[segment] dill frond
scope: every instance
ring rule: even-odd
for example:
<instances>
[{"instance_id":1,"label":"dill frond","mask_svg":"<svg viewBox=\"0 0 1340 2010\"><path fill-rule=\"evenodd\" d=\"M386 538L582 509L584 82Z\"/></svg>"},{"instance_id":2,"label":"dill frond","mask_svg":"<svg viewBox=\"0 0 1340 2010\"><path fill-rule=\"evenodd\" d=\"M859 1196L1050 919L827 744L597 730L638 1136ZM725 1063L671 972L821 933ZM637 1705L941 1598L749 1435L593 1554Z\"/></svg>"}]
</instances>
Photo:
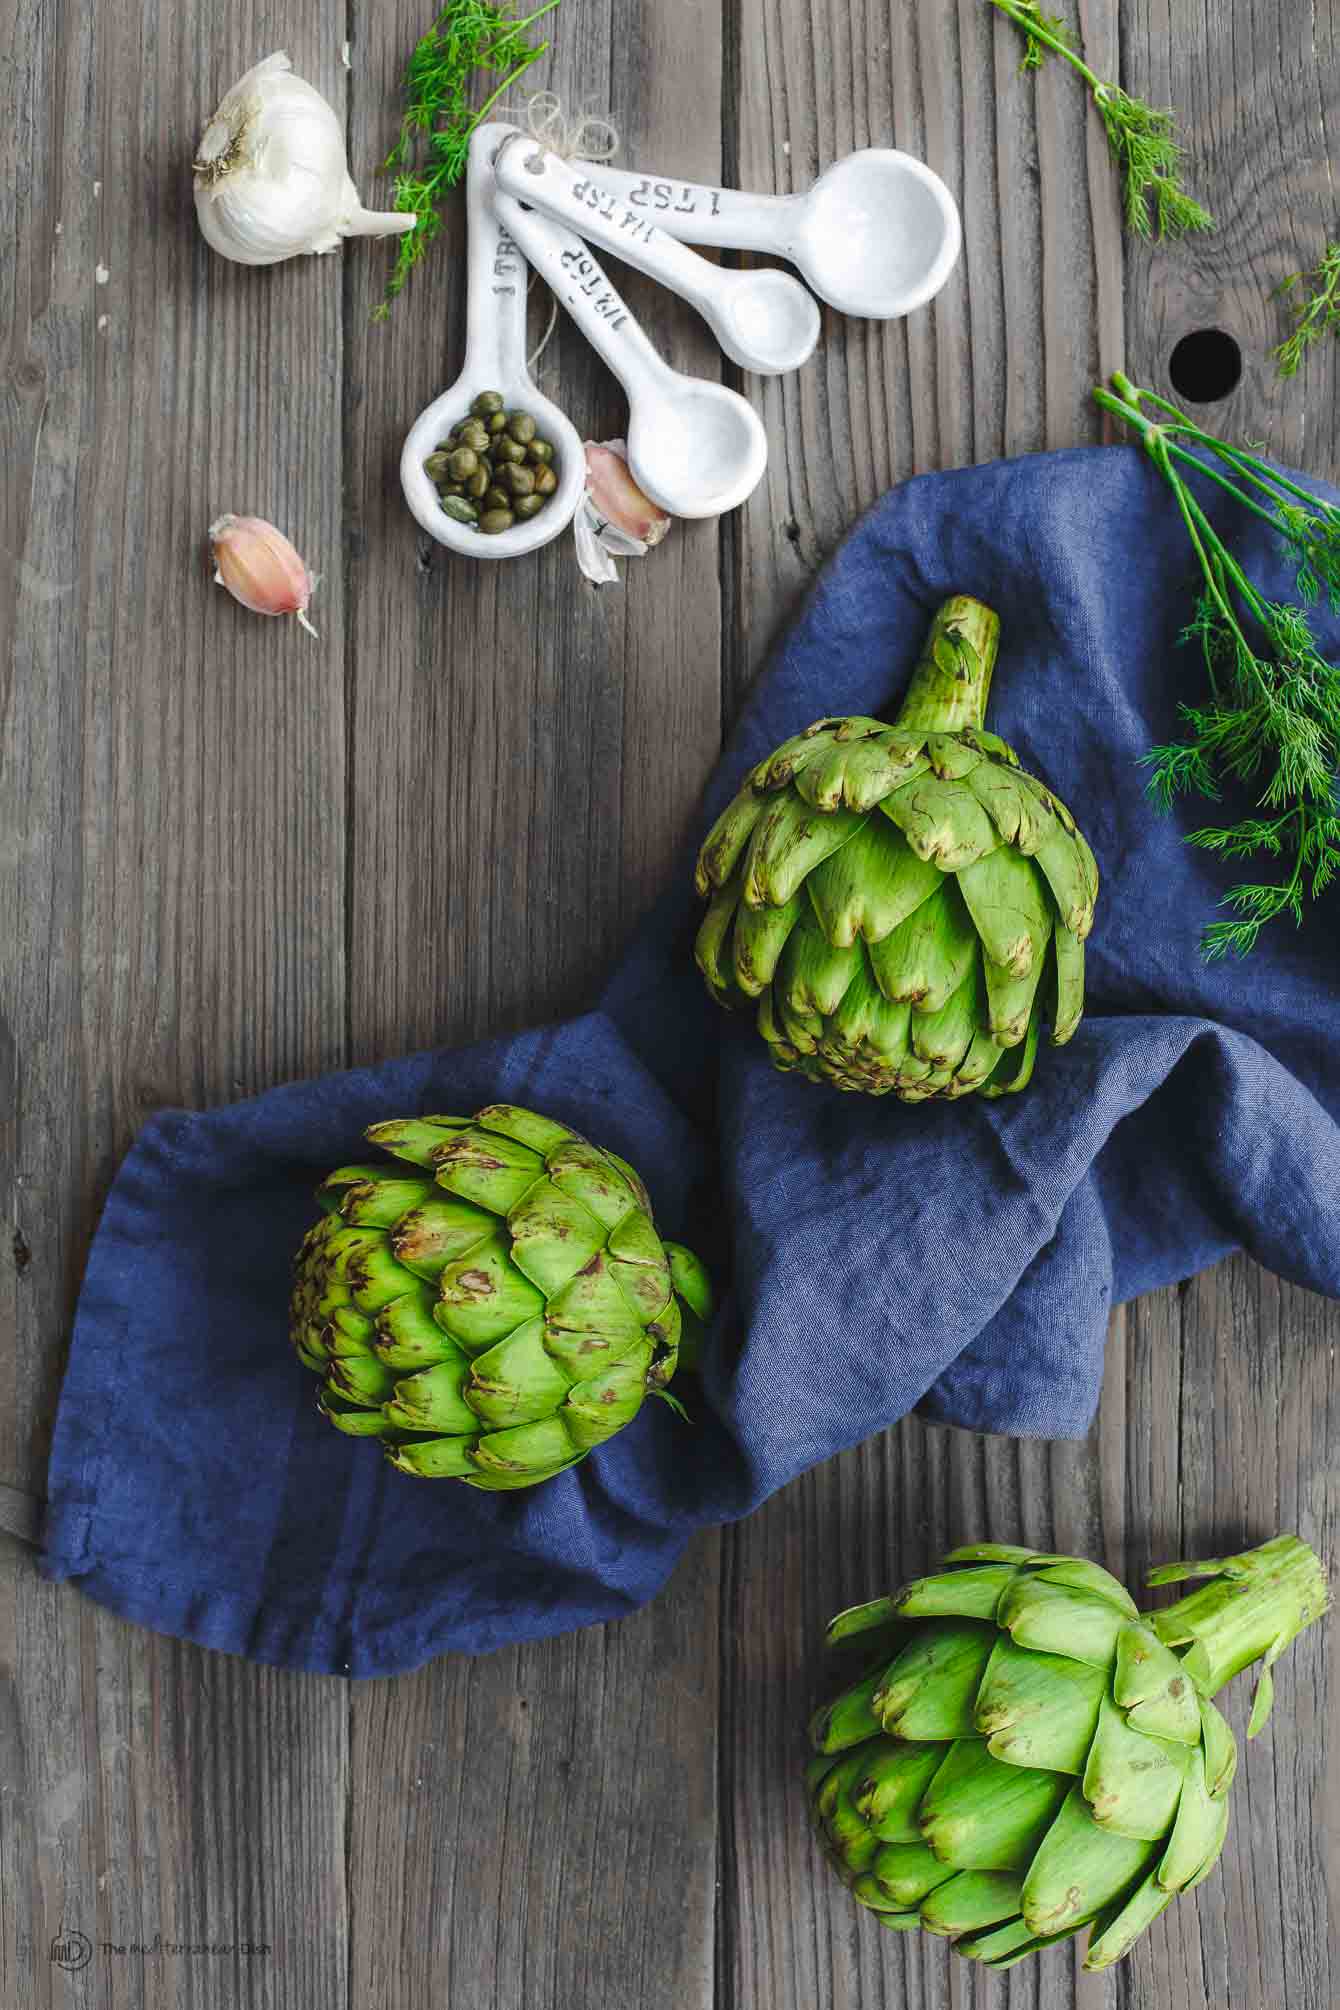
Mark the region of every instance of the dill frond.
<instances>
[{"instance_id":1,"label":"dill frond","mask_svg":"<svg viewBox=\"0 0 1340 2010\"><path fill-rule=\"evenodd\" d=\"M1291 274L1276 290L1277 296L1288 300L1293 313L1294 325L1289 335L1272 351L1281 378L1289 378L1296 374L1308 348L1327 334L1340 334L1340 242L1330 242L1326 247L1319 263L1308 272Z\"/></svg>"},{"instance_id":2,"label":"dill frond","mask_svg":"<svg viewBox=\"0 0 1340 2010\"><path fill-rule=\"evenodd\" d=\"M1175 238L1216 228L1213 217L1182 185L1181 172L1184 150L1176 136L1175 114L1169 109L1153 107L1100 77L1086 64L1063 20L1043 12L1040 0L990 0L1020 31L1026 40L1021 70L1038 69L1051 54L1069 63L1085 81L1103 124L1109 148L1121 172L1126 226L1141 237Z\"/></svg>"},{"instance_id":3,"label":"dill frond","mask_svg":"<svg viewBox=\"0 0 1340 2010\"><path fill-rule=\"evenodd\" d=\"M1309 905L1340 875L1340 667L1323 655L1307 611L1324 589L1340 612L1340 510L1305 490L1261 455L1208 435L1170 402L1118 376L1094 394L1100 406L1132 427L1172 492L1201 569L1205 586L1181 640L1199 647L1211 687L1208 702L1179 706L1183 738L1145 754L1151 799L1164 811L1185 794L1218 801L1229 784L1254 791L1254 813L1192 831L1186 841L1225 859L1273 858L1282 862L1281 878L1238 884L1223 897L1230 914L1208 925L1201 945L1207 958L1248 954L1271 921L1303 922ZM1266 599L1212 525L1190 483L1206 477L1276 532L1295 564L1301 604Z\"/></svg>"},{"instance_id":4,"label":"dill frond","mask_svg":"<svg viewBox=\"0 0 1340 2010\"><path fill-rule=\"evenodd\" d=\"M416 215L416 227L397 240L396 257L383 300L374 311L374 319L385 319L397 295L442 228L444 196L465 177L471 135L512 85L550 48L547 40L533 41L529 31L560 2L548 0L520 19L508 0L450 0L414 49L404 75L404 106L399 134L384 166L397 171L392 191L395 209ZM488 87L482 103L474 102L481 84Z\"/></svg>"}]
</instances>

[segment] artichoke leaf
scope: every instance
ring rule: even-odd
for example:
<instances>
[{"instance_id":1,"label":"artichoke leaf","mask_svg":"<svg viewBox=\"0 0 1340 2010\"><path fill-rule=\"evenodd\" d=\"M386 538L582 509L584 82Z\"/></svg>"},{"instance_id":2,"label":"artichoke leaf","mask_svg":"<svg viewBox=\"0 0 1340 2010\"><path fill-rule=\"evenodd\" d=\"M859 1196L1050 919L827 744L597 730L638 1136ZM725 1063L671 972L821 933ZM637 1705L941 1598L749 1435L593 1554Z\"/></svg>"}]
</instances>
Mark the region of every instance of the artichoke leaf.
<instances>
[{"instance_id":1,"label":"artichoke leaf","mask_svg":"<svg viewBox=\"0 0 1340 2010\"><path fill-rule=\"evenodd\" d=\"M911 1019L912 1049L917 1056L931 1063L939 1086L946 1086L958 1066L966 1059L980 1022L982 981L978 958L973 958L962 982L937 1012L913 1007Z\"/></svg>"},{"instance_id":2,"label":"artichoke leaf","mask_svg":"<svg viewBox=\"0 0 1340 2010\"><path fill-rule=\"evenodd\" d=\"M1027 1869L1039 1842L1070 1790L1069 1778L1060 1773L1002 1762L975 1736L954 1743L922 1800L920 1813L923 1838L942 1862L964 1870L1014 1871Z\"/></svg>"},{"instance_id":3,"label":"artichoke leaf","mask_svg":"<svg viewBox=\"0 0 1340 2010\"><path fill-rule=\"evenodd\" d=\"M973 1703L996 1640L995 1628L969 1619L927 1623L891 1664L874 1699L874 1708L886 1732L909 1739L951 1739L973 1736Z\"/></svg>"},{"instance_id":4,"label":"artichoke leaf","mask_svg":"<svg viewBox=\"0 0 1340 2010\"><path fill-rule=\"evenodd\" d=\"M896 1593L891 1602L891 1611L901 1618L912 1618L951 1615L993 1621L1002 1594L1018 1573L1011 1562L987 1562L978 1567L944 1572L911 1581ZM1019 1552L1025 1559L1029 1552Z\"/></svg>"},{"instance_id":5,"label":"artichoke leaf","mask_svg":"<svg viewBox=\"0 0 1340 2010\"><path fill-rule=\"evenodd\" d=\"M875 980L886 999L920 1005L929 1012L941 1009L963 981L978 953L978 937L953 877L942 879L940 889L883 939L866 945Z\"/></svg>"},{"instance_id":6,"label":"artichoke leaf","mask_svg":"<svg viewBox=\"0 0 1340 2010\"><path fill-rule=\"evenodd\" d=\"M751 787L746 787L719 816L708 833L699 854L695 874L695 884L700 895L706 896L714 889L722 888L736 875L750 837L764 810L764 798Z\"/></svg>"},{"instance_id":7,"label":"artichoke leaf","mask_svg":"<svg viewBox=\"0 0 1340 2010\"><path fill-rule=\"evenodd\" d=\"M1227 1801L1215 1801L1208 1792L1203 1751L1195 1747L1189 1758L1176 1814L1165 1850L1157 1869L1158 1882L1171 1893L1185 1888L1202 1868L1219 1832L1220 1816L1227 1806Z\"/></svg>"},{"instance_id":8,"label":"artichoke leaf","mask_svg":"<svg viewBox=\"0 0 1340 2010\"><path fill-rule=\"evenodd\" d=\"M846 809L823 814L789 791L770 800L749 839L742 892L744 901L751 906L781 906L793 898L810 872L863 827L864 816Z\"/></svg>"},{"instance_id":9,"label":"artichoke leaf","mask_svg":"<svg viewBox=\"0 0 1340 2010\"><path fill-rule=\"evenodd\" d=\"M795 778L796 791L806 800L825 813L844 806L855 811L869 811L916 770L900 748L889 748L886 730L869 721L851 721L870 730L845 739L839 733L821 758L807 763Z\"/></svg>"},{"instance_id":10,"label":"artichoke leaf","mask_svg":"<svg viewBox=\"0 0 1340 2010\"><path fill-rule=\"evenodd\" d=\"M1022 1648L1007 1633L998 1638L977 1695L973 1728L988 1739L993 1756L1012 1764L1078 1776L1084 1769L1108 1682L1107 1670L1063 1657Z\"/></svg>"},{"instance_id":11,"label":"artichoke leaf","mask_svg":"<svg viewBox=\"0 0 1340 2010\"><path fill-rule=\"evenodd\" d=\"M922 1923L930 1931L952 1936L972 1932L1018 1917L1022 1891L1022 1880L1008 1872L985 1870L964 1870L936 1887L921 1906Z\"/></svg>"},{"instance_id":12,"label":"artichoke leaf","mask_svg":"<svg viewBox=\"0 0 1340 2010\"><path fill-rule=\"evenodd\" d=\"M1105 1696L1083 1776L1083 1790L1095 1820L1107 1831L1137 1840L1160 1841L1169 1831L1178 1805L1189 1754L1187 1745L1151 1736L1132 1728L1120 1708Z\"/></svg>"},{"instance_id":13,"label":"artichoke leaf","mask_svg":"<svg viewBox=\"0 0 1340 2010\"><path fill-rule=\"evenodd\" d=\"M1195 1688L1177 1656L1143 1622L1131 1621L1118 1634L1112 1693L1132 1730L1198 1747L1202 1738L1199 1702Z\"/></svg>"},{"instance_id":14,"label":"artichoke leaf","mask_svg":"<svg viewBox=\"0 0 1340 2010\"><path fill-rule=\"evenodd\" d=\"M1163 1887L1154 1873L1150 1873L1132 1892L1101 1911L1094 1922L1083 1967L1088 1972L1101 1971L1123 1957L1136 1940L1171 1903L1177 1893Z\"/></svg>"},{"instance_id":15,"label":"artichoke leaf","mask_svg":"<svg viewBox=\"0 0 1340 2010\"><path fill-rule=\"evenodd\" d=\"M1093 1821L1080 1786L1073 1787L1039 1846L1024 1879L1022 1912L1032 1932L1048 1935L1073 1930L1128 1889L1150 1864L1157 1845L1112 1833Z\"/></svg>"},{"instance_id":16,"label":"artichoke leaf","mask_svg":"<svg viewBox=\"0 0 1340 2010\"><path fill-rule=\"evenodd\" d=\"M731 947L731 975L739 992L748 998L757 997L773 979L779 959L797 923L807 911L804 889L782 906L751 907L742 903L737 907Z\"/></svg>"},{"instance_id":17,"label":"artichoke leaf","mask_svg":"<svg viewBox=\"0 0 1340 2010\"><path fill-rule=\"evenodd\" d=\"M1083 1015L1085 979L1085 944L1059 921L1053 936L1048 1013L1051 1024L1051 1043L1057 1047L1066 1044L1077 1030Z\"/></svg>"},{"instance_id":18,"label":"artichoke leaf","mask_svg":"<svg viewBox=\"0 0 1340 2010\"><path fill-rule=\"evenodd\" d=\"M868 817L863 828L810 874L805 886L826 939L838 946L848 946L860 935L868 941L880 941L938 890L943 882L939 867L918 858L899 831L885 818Z\"/></svg>"},{"instance_id":19,"label":"artichoke leaf","mask_svg":"<svg viewBox=\"0 0 1340 2010\"><path fill-rule=\"evenodd\" d=\"M1040 973L1043 956L1053 931L1054 916L1045 884L1034 863L1009 847L1001 846L991 855L959 872L958 884L988 960L1013 977L1024 978L1036 969Z\"/></svg>"},{"instance_id":20,"label":"artichoke leaf","mask_svg":"<svg viewBox=\"0 0 1340 2010\"><path fill-rule=\"evenodd\" d=\"M462 1380L462 1406L466 1421L451 1423L445 1414L414 1427L476 1432L482 1423L494 1429L535 1420L557 1408L568 1396L571 1377L556 1364L546 1346L546 1326L542 1318L524 1322L501 1341L474 1358Z\"/></svg>"},{"instance_id":21,"label":"artichoke leaf","mask_svg":"<svg viewBox=\"0 0 1340 2010\"><path fill-rule=\"evenodd\" d=\"M1092 856L1080 835L1059 829L1038 848L1035 863L1046 879L1064 925L1082 942L1092 928L1096 893L1090 869Z\"/></svg>"},{"instance_id":22,"label":"artichoke leaf","mask_svg":"<svg viewBox=\"0 0 1340 2010\"><path fill-rule=\"evenodd\" d=\"M473 1434L479 1430L479 1420L464 1395L470 1372L470 1362L459 1353L452 1358L399 1379L382 1409L387 1422L398 1429L414 1431L440 1431L455 1434Z\"/></svg>"},{"instance_id":23,"label":"artichoke leaf","mask_svg":"<svg viewBox=\"0 0 1340 2010\"><path fill-rule=\"evenodd\" d=\"M1032 1076L1040 1038L1041 1015L1036 999L1025 1040L1016 1047L1002 1050L1002 1060L980 1088L979 1093L988 1098L1017 1093L1027 1086Z\"/></svg>"},{"instance_id":24,"label":"artichoke leaf","mask_svg":"<svg viewBox=\"0 0 1340 2010\"><path fill-rule=\"evenodd\" d=\"M957 872L997 851L1001 842L997 831L966 782L941 780L930 773L914 777L881 801L879 808L897 825L919 857L936 865L945 873Z\"/></svg>"},{"instance_id":25,"label":"artichoke leaf","mask_svg":"<svg viewBox=\"0 0 1340 2010\"><path fill-rule=\"evenodd\" d=\"M548 1177L536 1181L509 1214L508 1227L511 1238L511 1261L547 1298L566 1286L606 1245L607 1226L583 1201ZM632 1212L643 1218L625 1189L624 1204L617 1219L621 1223Z\"/></svg>"},{"instance_id":26,"label":"artichoke leaf","mask_svg":"<svg viewBox=\"0 0 1340 2010\"><path fill-rule=\"evenodd\" d=\"M733 936L737 917L746 912L741 903L743 872L742 866L726 885L713 893L695 937L694 960L710 992L719 1004L728 1008L744 1001L735 977Z\"/></svg>"},{"instance_id":27,"label":"artichoke leaf","mask_svg":"<svg viewBox=\"0 0 1340 2010\"><path fill-rule=\"evenodd\" d=\"M873 1861L871 1874L878 1885L882 1900L888 1909L902 1911L918 1906L928 1894L957 1875L950 1867L941 1863L928 1846L920 1843L890 1843L881 1847Z\"/></svg>"},{"instance_id":28,"label":"artichoke leaf","mask_svg":"<svg viewBox=\"0 0 1340 2010\"><path fill-rule=\"evenodd\" d=\"M884 1668L880 1666L812 1715L809 1727L810 1742L819 1753L834 1753L845 1750L878 1734L881 1726L873 1708L873 1697L883 1682Z\"/></svg>"},{"instance_id":29,"label":"artichoke leaf","mask_svg":"<svg viewBox=\"0 0 1340 2010\"><path fill-rule=\"evenodd\" d=\"M474 1127L461 1132L434 1154L433 1164L438 1186L499 1216L507 1216L544 1172L544 1159L538 1152L501 1134Z\"/></svg>"},{"instance_id":30,"label":"artichoke leaf","mask_svg":"<svg viewBox=\"0 0 1340 2010\"><path fill-rule=\"evenodd\" d=\"M1015 768L994 760L983 760L972 771L969 786L987 813L1002 840L1027 856L1032 856L1057 826L1050 806L1025 786L1025 779Z\"/></svg>"},{"instance_id":31,"label":"artichoke leaf","mask_svg":"<svg viewBox=\"0 0 1340 2010\"><path fill-rule=\"evenodd\" d=\"M813 914L805 914L793 929L781 958L773 986L774 996L793 1013L824 1019L836 1011L854 979L864 967L863 951L854 941L849 947L832 946Z\"/></svg>"}]
</instances>

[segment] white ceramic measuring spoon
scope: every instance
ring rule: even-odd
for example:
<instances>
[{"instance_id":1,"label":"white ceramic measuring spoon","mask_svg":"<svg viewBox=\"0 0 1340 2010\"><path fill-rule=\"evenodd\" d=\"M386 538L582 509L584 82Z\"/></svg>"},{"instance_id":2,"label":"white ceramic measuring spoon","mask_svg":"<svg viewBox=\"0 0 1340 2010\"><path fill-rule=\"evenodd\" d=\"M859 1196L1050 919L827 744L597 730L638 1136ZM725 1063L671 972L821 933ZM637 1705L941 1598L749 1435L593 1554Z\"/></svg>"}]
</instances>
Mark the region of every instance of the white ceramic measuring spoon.
<instances>
[{"instance_id":1,"label":"white ceramic measuring spoon","mask_svg":"<svg viewBox=\"0 0 1340 2010\"><path fill-rule=\"evenodd\" d=\"M794 277L775 269L727 270L711 263L662 231L647 210L634 210L602 185L599 170L579 171L525 134L503 143L494 165L498 184L506 193L537 208L683 297L705 318L726 355L747 370L773 376L798 368L813 352L821 329L817 302Z\"/></svg>"},{"instance_id":2,"label":"white ceramic measuring spoon","mask_svg":"<svg viewBox=\"0 0 1340 2010\"><path fill-rule=\"evenodd\" d=\"M472 137L467 177L468 251L467 347L464 367L454 384L422 411L407 435L401 457L401 485L414 518L442 545L473 558L498 559L523 555L553 540L570 524L586 486L585 447L573 424L533 384L526 365L526 268L519 249L500 224L495 210L492 159L499 143L517 129L496 122L479 128ZM542 511L499 534L486 534L447 515L423 463L452 427L466 416L473 398L486 389L500 391L508 409L522 408L535 418L540 435L552 442L559 485Z\"/></svg>"},{"instance_id":3,"label":"white ceramic measuring spoon","mask_svg":"<svg viewBox=\"0 0 1340 2010\"><path fill-rule=\"evenodd\" d=\"M744 399L723 385L677 372L658 354L582 239L498 189L494 201L501 223L623 385L629 400L628 458L635 479L650 498L675 517L700 518L720 515L741 503L757 485L767 465L767 437L759 417Z\"/></svg>"},{"instance_id":4,"label":"white ceramic measuring spoon","mask_svg":"<svg viewBox=\"0 0 1340 2010\"><path fill-rule=\"evenodd\" d=\"M759 251L783 257L796 266L819 297L850 316L882 319L902 317L928 302L945 284L959 256L963 236L957 204L943 181L920 160L893 149L867 149L850 154L827 169L807 192L786 196L762 195L644 175L600 164L592 173L601 185L670 235L688 243Z\"/></svg>"}]
</instances>

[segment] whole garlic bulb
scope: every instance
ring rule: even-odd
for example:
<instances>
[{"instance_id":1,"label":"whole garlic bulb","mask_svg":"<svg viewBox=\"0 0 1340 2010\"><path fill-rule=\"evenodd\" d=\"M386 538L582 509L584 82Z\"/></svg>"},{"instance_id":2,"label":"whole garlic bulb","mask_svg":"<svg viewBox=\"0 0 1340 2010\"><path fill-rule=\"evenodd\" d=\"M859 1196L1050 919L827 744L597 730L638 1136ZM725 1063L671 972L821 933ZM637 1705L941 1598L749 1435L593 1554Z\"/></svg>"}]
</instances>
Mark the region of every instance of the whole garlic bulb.
<instances>
[{"instance_id":1,"label":"whole garlic bulb","mask_svg":"<svg viewBox=\"0 0 1340 2010\"><path fill-rule=\"evenodd\" d=\"M251 69L228 91L203 133L193 165L196 211L203 235L224 256L246 265L268 265L298 254L331 252L348 235L384 235L412 230L416 220L411 213L365 211L349 174L342 125L331 106L314 87L293 73L288 54L278 51Z\"/></svg>"}]
</instances>

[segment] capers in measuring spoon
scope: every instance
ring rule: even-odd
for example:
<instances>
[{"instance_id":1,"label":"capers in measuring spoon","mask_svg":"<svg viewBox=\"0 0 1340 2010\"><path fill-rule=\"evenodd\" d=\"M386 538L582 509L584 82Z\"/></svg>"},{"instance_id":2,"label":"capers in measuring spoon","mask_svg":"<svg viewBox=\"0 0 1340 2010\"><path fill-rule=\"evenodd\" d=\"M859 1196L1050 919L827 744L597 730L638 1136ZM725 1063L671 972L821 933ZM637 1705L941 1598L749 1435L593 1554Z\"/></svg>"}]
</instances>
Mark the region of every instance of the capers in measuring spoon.
<instances>
[{"instance_id":1,"label":"capers in measuring spoon","mask_svg":"<svg viewBox=\"0 0 1340 2010\"><path fill-rule=\"evenodd\" d=\"M456 424L426 458L423 467L437 488L442 511L459 524L468 525L487 535L498 535L537 516L560 487L552 443L540 437L534 417L525 411L506 412L501 392L484 391L473 400L469 414Z\"/></svg>"}]
</instances>

